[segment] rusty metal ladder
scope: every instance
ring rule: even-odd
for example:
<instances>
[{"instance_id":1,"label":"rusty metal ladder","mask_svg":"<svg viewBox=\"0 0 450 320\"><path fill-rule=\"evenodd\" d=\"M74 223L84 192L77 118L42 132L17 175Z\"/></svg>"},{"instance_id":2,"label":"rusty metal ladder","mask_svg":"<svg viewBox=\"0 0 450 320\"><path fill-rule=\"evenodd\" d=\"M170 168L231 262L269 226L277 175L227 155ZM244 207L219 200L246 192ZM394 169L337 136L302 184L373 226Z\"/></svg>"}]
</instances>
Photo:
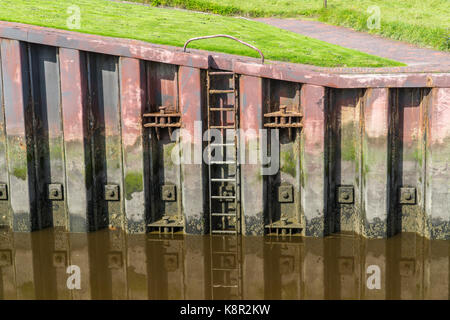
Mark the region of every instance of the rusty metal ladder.
<instances>
[{"instance_id":1,"label":"rusty metal ladder","mask_svg":"<svg viewBox=\"0 0 450 320\"><path fill-rule=\"evenodd\" d=\"M210 214L209 218L211 234L232 234L236 235L240 233L240 204L239 167L237 159L238 155L238 139L236 134L238 126L238 76L232 72L207 70L207 78L208 138L211 147L221 151L222 160L211 160L211 152L208 153L209 201L209 208ZM212 77L225 79L228 79L232 85L230 89L223 89L211 88L215 82L211 81ZM232 105L227 98L227 106L222 105L218 106L211 104L216 101L213 96L224 94L232 95ZM220 130L221 136L221 140L212 142L210 129L215 129ZM229 130L233 130L233 141L227 140ZM232 151L233 159L227 160L228 151ZM228 122L230 113L232 116L232 123ZM218 171L220 172L220 176L214 176Z\"/></svg>"},{"instance_id":2,"label":"rusty metal ladder","mask_svg":"<svg viewBox=\"0 0 450 320\"><path fill-rule=\"evenodd\" d=\"M238 155L238 139L237 135L238 123L238 76L233 72L214 70L207 70L207 87L208 129L220 130L220 141L211 142L211 132L208 130L208 140L211 146L223 156L220 160L212 160L210 151L208 160L210 227L211 237L210 241L211 249L211 291L212 299L221 298L242 299L242 261L240 229L240 195ZM214 96L227 94L226 107L221 99L220 106L215 105L217 101ZM214 88L214 84L228 82L227 89ZM228 138L227 130L232 130L232 142ZM214 176L218 170L221 177ZM227 159L231 152L233 159ZM229 122L231 117L233 123Z\"/></svg>"}]
</instances>

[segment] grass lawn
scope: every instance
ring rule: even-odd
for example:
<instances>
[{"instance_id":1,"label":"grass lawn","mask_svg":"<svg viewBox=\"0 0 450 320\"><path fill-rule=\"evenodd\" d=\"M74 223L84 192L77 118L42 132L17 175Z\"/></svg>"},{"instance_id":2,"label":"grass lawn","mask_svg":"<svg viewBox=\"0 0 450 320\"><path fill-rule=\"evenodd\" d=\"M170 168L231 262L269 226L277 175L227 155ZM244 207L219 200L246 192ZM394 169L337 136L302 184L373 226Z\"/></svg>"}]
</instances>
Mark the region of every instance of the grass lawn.
<instances>
[{"instance_id":1,"label":"grass lawn","mask_svg":"<svg viewBox=\"0 0 450 320\"><path fill-rule=\"evenodd\" d=\"M450 51L450 0L328 0L328 9L323 9L323 0L194 0L133 0L139 2L151 3L153 5L175 6L195 10L215 13L225 15L237 15L253 17L262 17L275 16L284 17L307 16L317 20L331 24L350 27L360 31L366 31L379 34L387 37L441 50ZM371 6L378 6L380 10L381 28L369 30L367 26L367 18L373 14L366 11Z\"/></svg>"},{"instance_id":2,"label":"grass lawn","mask_svg":"<svg viewBox=\"0 0 450 320\"><path fill-rule=\"evenodd\" d=\"M68 29L67 20L71 13L68 8L74 5L79 6L81 14L80 28L73 31L124 38L129 38L147 41L152 43L179 46L183 46L184 42L192 37L222 33L232 35L256 46L264 52L266 59L292 62L331 67L367 67L400 66L404 64L397 62L348 49L279 29L265 24L244 19L169 9L99 0L0 0L0 20L18 22L42 26L64 29ZM257 53L234 41L226 39L212 39L194 42L189 47L200 49L258 57Z\"/></svg>"}]
</instances>

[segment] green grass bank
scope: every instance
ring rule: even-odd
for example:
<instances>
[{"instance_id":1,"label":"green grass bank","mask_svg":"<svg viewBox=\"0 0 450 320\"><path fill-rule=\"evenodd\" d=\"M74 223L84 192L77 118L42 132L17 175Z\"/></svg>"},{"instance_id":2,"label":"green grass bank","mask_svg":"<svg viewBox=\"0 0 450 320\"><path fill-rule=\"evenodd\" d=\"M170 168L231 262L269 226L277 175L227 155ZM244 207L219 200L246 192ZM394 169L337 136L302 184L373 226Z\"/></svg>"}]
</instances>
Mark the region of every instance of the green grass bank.
<instances>
[{"instance_id":1,"label":"green grass bank","mask_svg":"<svg viewBox=\"0 0 450 320\"><path fill-rule=\"evenodd\" d=\"M136 39L158 44L177 46L183 46L184 42L190 38L199 36L224 33L229 34L260 48L268 60L286 61L328 67L374 67L403 66L401 63L334 45L273 27L265 24L240 18L228 17L148 6L100 0L0 0L0 20L22 23L115 37ZM194 42L189 47L200 49L248 56L259 57L256 52L232 40L224 39L213 39ZM79 20L79 26L72 28ZM79 17L78 21L76 16L79 11Z\"/></svg>"},{"instance_id":2,"label":"green grass bank","mask_svg":"<svg viewBox=\"0 0 450 320\"><path fill-rule=\"evenodd\" d=\"M328 9L323 9L323 0L186 0L133 0L139 2L148 3L154 6L170 6L231 16L262 17L297 17L301 16L335 25L349 27L359 31L363 31L439 50L450 51L450 0L328 0ZM369 11L370 6L378 6L380 14L380 29L370 29L366 22L376 11Z\"/></svg>"}]
</instances>

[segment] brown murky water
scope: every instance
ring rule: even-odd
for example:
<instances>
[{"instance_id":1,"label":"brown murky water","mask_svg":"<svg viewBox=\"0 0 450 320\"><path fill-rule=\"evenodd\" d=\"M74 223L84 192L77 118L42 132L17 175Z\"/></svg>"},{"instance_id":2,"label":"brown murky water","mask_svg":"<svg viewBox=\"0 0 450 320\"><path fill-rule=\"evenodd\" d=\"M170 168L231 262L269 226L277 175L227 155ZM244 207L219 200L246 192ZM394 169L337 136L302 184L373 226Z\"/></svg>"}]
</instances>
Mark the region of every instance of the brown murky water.
<instances>
[{"instance_id":1,"label":"brown murky water","mask_svg":"<svg viewBox=\"0 0 450 320\"><path fill-rule=\"evenodd\" d=\"M368 240L348 235L333 236L322 239L305 238L285 239L254 237L220 237L198 236L162 237L146 235L127 236L120 232L106 230L88 234L72 234L49 229L29 234L0 231L0 299L7 299L443 299L448 300L450 296L449 241L429 241L412 234L402 234L387 240ZM69 266L79 266L79 288L69 289L68 286L77 286L77 281L66 271Z\"/></svg>"}]
</instances>

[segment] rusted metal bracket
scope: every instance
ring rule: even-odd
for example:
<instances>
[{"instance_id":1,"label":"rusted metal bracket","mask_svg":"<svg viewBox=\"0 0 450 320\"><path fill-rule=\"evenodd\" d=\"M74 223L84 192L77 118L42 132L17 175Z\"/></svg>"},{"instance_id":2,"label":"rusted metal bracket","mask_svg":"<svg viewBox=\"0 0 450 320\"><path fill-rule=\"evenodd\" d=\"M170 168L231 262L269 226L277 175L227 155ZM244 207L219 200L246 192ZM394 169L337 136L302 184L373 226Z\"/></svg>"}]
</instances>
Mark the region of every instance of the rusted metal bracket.
<instances>
[{"instance_id":1,"label":"rusted metal bracket","mask_svg":"<svg viewBox=\"0 0 450 320\"><path fill-rule=\"evenodd\" d=\"M160 220L147 225L149 229L149 233L158 234L162 235L163 234L170 234L172 235L176 233L180 233L183 232L184 226L184 221L182 217L169 215L165 215Z\"/></svg>"},{"instance_id":2,"label":"rusted metal bracket","mask_svg":"<svg viewBox=\"0 0 450 320\"><path fill-rule=\"evenodd\" d=\"M143 114L144 122L147 118L147 122L142 125L147 128L154 128L158 141L160 138L160 132L159 130L163 128L167 128L170 136L171 136L173 128L177 128L181 127L181 114L176 112L167 112L168 107L166 106L159 107L160 113L149 113Z\"/></svg>"},{"instance_id":3,"label":"rusted metal bracket","mask_svg":"<svg viewBox=\"0 0 450 320\"><path fill-rule=\"evenodd\" d=\"M288 111L286 105L280 105L280 110L276 112L272 112L264 114L267 122L263 124L265 128L282 129L289 129L289 137L291 138L293 129L300 129L304 126L301 121L303 117L301 113L293 111Z\"/></svg>"},{"instance_id":4,"label":"rusted metal bracket","mask_svg":"<svg viewBox=\"0 0 450 320\"><path fill-rule=\"evenodd\" d=\"M193 41L206 39L222 37L231 39L236 41L258 52L261 58L261 64L264 64L264 56L261 50L254 46L241 40L229 35L220 34L218 35L214 35L191 38L184 44L183 51L184 52L186 52L187 45L191 42Z\"/></svg>"}]
</instances>

